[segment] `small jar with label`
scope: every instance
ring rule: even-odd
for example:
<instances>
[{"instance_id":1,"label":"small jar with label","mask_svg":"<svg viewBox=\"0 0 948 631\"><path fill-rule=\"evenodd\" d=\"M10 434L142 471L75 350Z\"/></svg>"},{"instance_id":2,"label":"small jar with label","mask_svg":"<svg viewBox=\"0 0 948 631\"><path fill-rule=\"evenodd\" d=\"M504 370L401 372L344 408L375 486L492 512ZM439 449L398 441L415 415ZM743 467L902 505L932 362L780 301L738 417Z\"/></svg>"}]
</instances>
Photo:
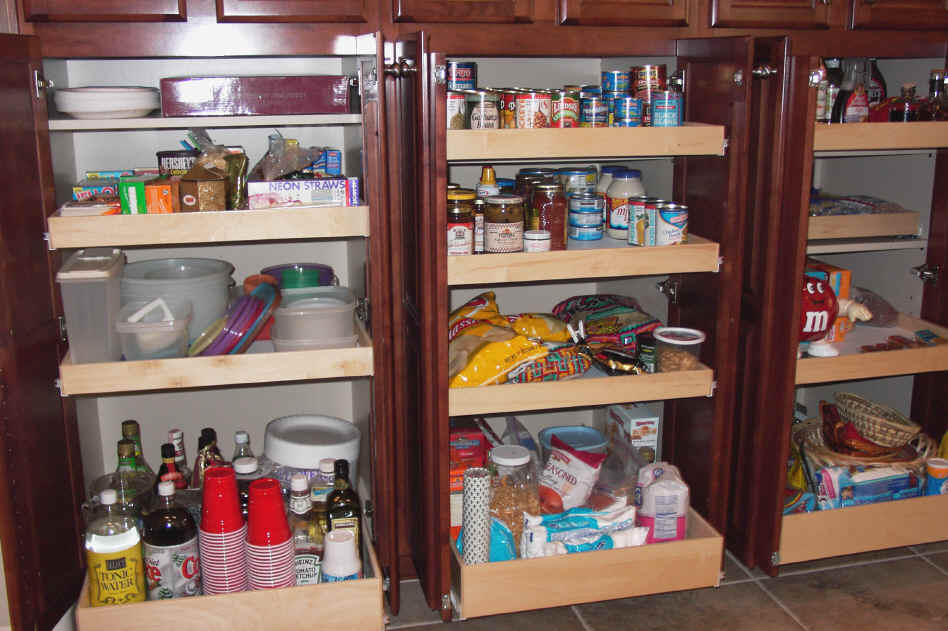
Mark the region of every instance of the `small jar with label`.
<instances>
[{"instance_id":1,"label":"small jar with label","mask_svg":"<svg viewBox=\"0 0 948 631\"><path fill-rule=\"evenodd\" d=\"M466 255L474 254L474 235L475 231L473 205L476 195L473 190L460 188L447 191L447 256Z\"/></svg>"},{"instance_id":2,"label":"small jar with label","mask_svg":"<svg viewBox=\"0 0 948 631\"><path fill-rule=\"evenodd\" d=\"M523 248L524 215L523 198L517 195L496 195L486 198L484 243L486 253L498 253L521 252Z\"/></svg>"},{"instance_id":3,"label":"small jar with label","mask_svg":"<svg viewBox=\"0 0 948 631\"><path fill-rule=\"evenodd\" d=\"M555 180L548 180L535 185L531 206L532 210L525 229L532 230L547 231L550 235L549 250L566 250L566 244L567 200L561 185Z\"/></svg>"},{"instance_id":4,"label":"small jar with label","mask_svg":"<svg viewBox=\"0 0 948 631\"><path fill-rule=\"evenodd\" d=\"M465 90L467 112L466 110L466 129L500 129L499 103L500 97L498 93L486 90Z\"/></svg>"},{"instance_id":5,"label":"small jar with label","mask_svg":"<svg viewBox=\"0 0 948 631\"><path fill-rule=\"evenodd\" d=\"M551 235L549 231L545 230L526 230L523 236L524 252L543 252L551 250Z\"/></svg>"}]
</instances>

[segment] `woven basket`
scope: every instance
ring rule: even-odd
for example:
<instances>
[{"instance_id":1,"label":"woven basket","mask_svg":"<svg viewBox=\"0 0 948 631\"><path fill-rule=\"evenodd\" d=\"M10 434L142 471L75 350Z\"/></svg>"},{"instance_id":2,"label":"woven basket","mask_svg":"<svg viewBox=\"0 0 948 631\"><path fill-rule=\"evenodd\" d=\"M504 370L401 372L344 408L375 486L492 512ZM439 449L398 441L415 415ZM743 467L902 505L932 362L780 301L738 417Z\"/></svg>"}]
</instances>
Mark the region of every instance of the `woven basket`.
<instances>
[{"instance_id":1,"label":"woven basket","mask_svg":"<svg viewBox=\"0 0 948 631\"><path fill-rule=\"evenodd\" d=\"M839 392L834 395L841 419L846 422L851 422L864 438L883 447L900 447L906 444L922 431L920 426L893 408L873 402L852 393Z\"/></svg>"},{"instance_id":2,"label":"woven basket","mask_svg":"<svg viewBox=\"0 0 948 631\"><path fill-rule=\"evenodd\" d=\"M876 457L870 456L853 456L840 454L828 448L824 442L821 423L816 420L810 420L796 426L793 431L793 438L807 459L812 472L825 466L872 465L886 466L894 465L923 471L925 461L936 454L937 446L934 440L923 433L918 433L906 444L894 453Z\"/></svg>"}]
</instances>

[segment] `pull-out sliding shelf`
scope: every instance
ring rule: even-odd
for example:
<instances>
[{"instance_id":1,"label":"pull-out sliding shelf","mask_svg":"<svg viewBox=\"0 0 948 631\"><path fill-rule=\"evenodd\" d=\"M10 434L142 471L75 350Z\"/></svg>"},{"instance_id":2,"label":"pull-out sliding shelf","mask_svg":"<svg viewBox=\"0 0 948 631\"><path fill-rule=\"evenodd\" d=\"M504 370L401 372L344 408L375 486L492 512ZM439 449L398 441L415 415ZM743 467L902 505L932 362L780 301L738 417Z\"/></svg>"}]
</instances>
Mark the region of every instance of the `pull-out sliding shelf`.
<instances>
[{"instance_id":1,"label":"pull-out sliding shelf","mask_svg":"<svg viewBox=\"0 0 948 631\"><path fill-rule=\"evenodd\" d=\"M816 124L813 147L814 151L855 151L934 148L948 147L948 122L931 122L889 123Z\"/></svg>"}]
</instances>

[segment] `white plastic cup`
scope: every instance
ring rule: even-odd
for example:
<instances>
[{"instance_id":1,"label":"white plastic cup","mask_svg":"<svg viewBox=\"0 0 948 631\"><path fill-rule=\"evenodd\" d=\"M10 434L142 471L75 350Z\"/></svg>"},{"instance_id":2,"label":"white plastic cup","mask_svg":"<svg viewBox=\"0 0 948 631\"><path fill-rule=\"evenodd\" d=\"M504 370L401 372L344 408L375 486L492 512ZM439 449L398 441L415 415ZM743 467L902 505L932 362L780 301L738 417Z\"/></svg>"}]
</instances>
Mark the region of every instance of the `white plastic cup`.
<instances>
[{"instance_id":1,"label":"white plastic cup","mask_svg":"<svg viewBox=\"0 0 948 631\"><path fill-rule=\"evenodd\" d=\"M328 532L324 541L324 558L322 562L320 582L336 582L361 578L362 574L361 563L356 549L354 533L349 530L339 529Z\"/></svg>"}]
</instances>

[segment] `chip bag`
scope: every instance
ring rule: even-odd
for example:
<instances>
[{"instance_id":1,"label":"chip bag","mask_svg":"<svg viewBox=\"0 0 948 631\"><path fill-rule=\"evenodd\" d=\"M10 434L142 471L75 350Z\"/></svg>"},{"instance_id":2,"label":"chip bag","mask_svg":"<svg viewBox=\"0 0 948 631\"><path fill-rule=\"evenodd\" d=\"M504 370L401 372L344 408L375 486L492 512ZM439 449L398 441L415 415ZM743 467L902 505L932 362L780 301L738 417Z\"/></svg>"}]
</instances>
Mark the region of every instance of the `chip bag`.
<instances>
[{"instance_id":1,"label":"chip bag","mask_svg":"<svg viewBox=\"0 0 948 631\"><path fill-rule=\"evenodd\" d=\"M541 340L545 342L553 342L566 343L571 341L570 336L565 323L557 318L552 314L536 313L524 313L522 314L506 316L511 327L518 333L527 337Z\"/></svg>"},{"instance_id":2,"label":"chip bag","mask_svg":"<svg viewBox=\"0 0 948 631\"><path fill-rule=\"evenodd\" d=\"M628 351L635 351L637 336L653 330L662 324L658 319L643 311L635 298L611 294L572 296L553 307L553 314L562 321L577 328L580 321L584 322L585 340L590 346L603 345L619 346Z\"/></svg>"}]
</instances>

